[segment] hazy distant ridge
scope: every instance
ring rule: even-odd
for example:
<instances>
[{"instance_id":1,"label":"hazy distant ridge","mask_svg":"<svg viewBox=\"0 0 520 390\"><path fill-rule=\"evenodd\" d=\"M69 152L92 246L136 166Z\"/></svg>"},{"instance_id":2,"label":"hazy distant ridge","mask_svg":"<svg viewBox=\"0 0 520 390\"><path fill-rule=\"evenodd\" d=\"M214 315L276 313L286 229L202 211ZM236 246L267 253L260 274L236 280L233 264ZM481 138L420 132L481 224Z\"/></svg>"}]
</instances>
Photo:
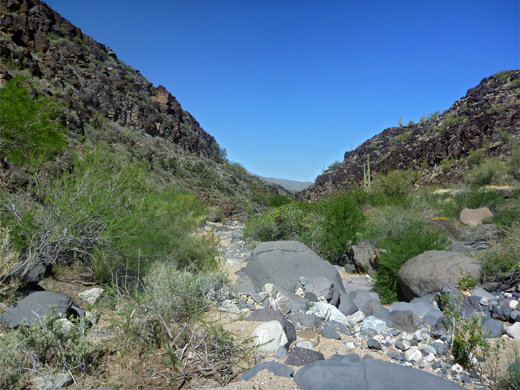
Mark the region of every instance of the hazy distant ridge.
<instances>
[{"instance_id":1,"label":"hazy distant ridge","mask_svg":"<svg viewBox=\"0 0 520 390\"><path fill-rule=\"evenodd\" d=\"M289 191L301 191L309 187L312 183L313 182L304 182L284 179L267 177L263 177L258 175L254 175L265 181L271 183L279 185Z\"/></svg>"}]
</instances>

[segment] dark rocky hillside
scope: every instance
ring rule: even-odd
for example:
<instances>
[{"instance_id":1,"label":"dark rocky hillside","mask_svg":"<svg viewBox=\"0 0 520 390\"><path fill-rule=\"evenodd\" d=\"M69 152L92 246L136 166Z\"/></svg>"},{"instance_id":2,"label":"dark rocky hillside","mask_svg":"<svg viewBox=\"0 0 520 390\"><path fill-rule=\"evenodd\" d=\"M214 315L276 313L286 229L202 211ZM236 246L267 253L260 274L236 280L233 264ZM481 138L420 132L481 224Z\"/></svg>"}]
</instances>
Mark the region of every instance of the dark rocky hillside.
<instances>
[{"instance_id":1,"label":"dark rocky hillside","mask_svg":"<svg viewBox=\"0 0 520 390\"><path fill-rule=\"evenodd\" d=\"M326 194L337 190L359 186L363 184L363 166L370 158L371 176L397 169L402 170L412 168L421 172L422 176L419 184L442 184L459 180L468 163L468 155L473 151L481 149L487 156L506 158L508 153L507 142L520 139L520 70L500 72L481 81L479 85L468 90L466 95L453 104L451 108L442 113L428 114L416 124L389 128L368 140L354 150L345 153L344 161L318 176L313 187L302 195L310 198Z\"/></svg>"},{"instance_id":2,"label":"dark rocky hillside","mask_svg":"<svg viewBox=\"0 0 520 390\"><path fill-rule=\"evenodd\" d=\"M39 93L48 96L54 96L64 103L61 120L67 129L70 147L80 151L82 143L102 140L116 148L122 148L130 153L134 159L147 162L161 181L175 182L213 204L217 204L230 211L256 194L283 191L280 187L266 185L251 176L240 167L229 164L220 154L220 148L214 137L204 131L194 117L183 109L174 96L162 86L154 86L136 70L122 62L111 49L88 36L39 0L6 0L1 2L0 39L0 83L4 84L15 76L24 76L36 85ZM19 168L3 160L3 175L4 179ZM64 157L59 163L66 165L67 161Z\"/></svg>"}]
</instances>

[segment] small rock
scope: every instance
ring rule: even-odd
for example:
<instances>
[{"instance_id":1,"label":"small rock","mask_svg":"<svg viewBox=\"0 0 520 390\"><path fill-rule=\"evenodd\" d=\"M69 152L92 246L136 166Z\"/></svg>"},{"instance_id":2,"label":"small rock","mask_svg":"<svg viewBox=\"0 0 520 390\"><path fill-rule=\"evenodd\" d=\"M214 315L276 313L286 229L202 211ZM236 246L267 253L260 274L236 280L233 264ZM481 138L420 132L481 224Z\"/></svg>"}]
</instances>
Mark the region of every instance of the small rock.
<instances>
[{"instance_id":1,"label":"small rock","mask_svg":"<svg viewBox=\"0 0 520 390\"><path fill-rule=\"evenodd\" d=\"M344 314L339 311L336 307L324 302L316 302L310 306L306 313L307 314L313 314L321 318L323 318L327 321L331 320L336 321L350 328L350 323Z\"/></svg>"},{"instance_id":2,"label":"small rock","mask_svg":"<svg viewBox=\"0 0 520 390\"><path fill-rule=\"evenodd\" d=\"M285 346L280 346L276 351L273 356L280 359L284 359L288 354L288 352Z\"/></svg>"},{"instance_id":3,"label":"small rock","mask_svg":"<svg viewBox=\"0 0 520 390\"><path fill-rule=\"evenodd\" d=\"M86 290L79 293L78 294L79 297L84 300L88 303L92 305L96 303L99 298L104 292L105 290L102 288L91 288L93 289Z\"/></svg>"},{"instance_id":4,"label":"small rock","mask_svg":"<svg viewBox=\"0 0 520 390\"><path fill-rule=\"evenodd\" d=\"M289 298L283 295L279 295L272 303L273 303L273 307L275 310L279 310L282 314L287 315L291 310L291 306Z\"/></svg>"},{"instance_id":5,"label":"small rock","mask_svg":"<svg viewBox=\"0 0 520 390\"><path fill-rule=\"evenodd\" d=\"M395 347L400 350L403 351L404 351L408 350L411 346L410 342L408 340L404 339L400 339L395 343Z\"/></svg>"},{"instance_id":6,"label":"small rock","mask_svg":"<svg viewBox=\"0 0 520 390\"><path fill-rule=\"evenodd\" d=\"M369 349L381 350L382 348L381 344L376 339L372 338L368 340L367 345Z\"/></svg>"},{"instance_id":7,"label":"small rock","mask_svg":"<svg viewBox=\"0 0 520 390\"><path fill-rule=\"evenodd\" d=\"M322 353L312 350L295 347L290 350L290 351L285 361L285 364L293 366L305 366L319 360L324 360L324 357Z\"/></svg>"},{"instance_id":8,"label":"small rock","mask_svg":"<svg viewBox=\"0 0 520 390\"><path fill-rule=\"evenodd\" d=\"M460 213L460 221L466 225L475 226L482 224L483 219L492 217L493 215L491 211L486 207L482 207L484 208L472 209L464 208Z\"/></svg>"},{"instance_id":9,"label":"small rock","mask_svg":"<svg viewBox=\"0 0 520 390\"><path fill-rule=\"evenodd\" d=\"M446 355L448 351L448 347L445 343L440 341L436 341L432 345L438 355Z\"/></svg>"},{"instance_id":10,"label":"small rock","mask_svg":"<svg viewBox=\"0 0 520 390\"><path fill-rule=\"evenodd\" d=\"M362 322L365 318L365 314L361 311L356 311L356 312L348 316L347 317L348 321L355 324Z\"/></svg>"},{"instance_id":11,"label":"small rock","mask_svg":"<svg viewBox=\"0 0 520 390\"><path fill-rule=\"evenodd\" d=\"M330 339L341 340L341 336L339 334L336 330L329 326L325 326L322 332L322 336L325 338Z\"/></svg>"},{"instance_id":12,"label":"small rock","mask_svg":"<svg viewBox=\"0 0 520 390\"><path fill-rule=\"evenodd\" d=\"M287 378L291 378L293 376L294 372L293 368L277 362L273 361L265 361L267 362L262 362L258 364L240 376L239 380L243 381L247 381L253 378L259 372L263 370L268 370L275 375Z\"/></svg>"},{"instance_id":13,"label":"small rock","mask_svg":"<svg viewBox=\"0 0 520 390\"><path fill-rule=\"evenodd\" d=\"M514 324L506 328L506 332L508 335L516 340L520 340L520 322L515 322Z\"/></svg>"},{"instance_id":14,"label":"small rock","mask_svg":"<svg viewBox=\"0 0 520 390\"><path fill-rule=\"evenodd\" d=\"M280 322L276 320L266 322L258 326L253 332L253 337L257 346L260 351L267 353L274 353L279 347L284 345L288 343L288 340Z\"/></svg>"},{"instance_id":15,"label":"small rock","mask_svg":"<svg viewBox=\"0 0 520 390\"><path fill-rule=\"evenodd\" d=\"M361 334L366 337L372 337L378 334L384 333L387 327L386 322L377 318L373 316L369 316L362 322L361 329Z\"/></svg>"},{"instance_id":16,"label":"small rock","mask_svg":"<svg viewBox=\"0 0 520 390\"><path fill-rule=\"evenodd\" d=\"M509 306L513 311L517 309L518 307L518 301L516 300L512 300L509 302Z\"/></svg>"}]
</instances>

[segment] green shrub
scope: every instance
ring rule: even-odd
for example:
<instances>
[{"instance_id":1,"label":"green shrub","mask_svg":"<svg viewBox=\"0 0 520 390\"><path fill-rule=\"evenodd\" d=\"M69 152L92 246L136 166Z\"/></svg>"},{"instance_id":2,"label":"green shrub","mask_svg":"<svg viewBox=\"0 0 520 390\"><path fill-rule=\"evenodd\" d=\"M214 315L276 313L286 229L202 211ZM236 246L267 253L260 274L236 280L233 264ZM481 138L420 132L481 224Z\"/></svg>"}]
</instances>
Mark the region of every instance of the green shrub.
<instances>
[{"instance_id":1,"label":"green shrub","mask_svg":"<svg viewBox=\"0 0 520 390\"><path fill-rule=\"evenodd\" d=\"M31 372L37 371L43 368L64 371L68 370L74 373L87 373L96 367L102 352L101 346L90 341L88 337L89 328L87 319L73 320L73 325L69 330L65 330L60 319L50 315L46 315L39 321L34 322L30 326L23 326L0 337L0 363L2 363L2 370L0 370L0 387L5 388L22 388Z\"/></svg>"},{"instance_id":2,"label":"green shrub","mask_svg":"<svg viewBox=\"0 0 520 390\"><path fill-rule=\"evenodd\" d=\"M439 131L442 135L448 128L451 128L457 126L465 122L465 117L463 116L454 116L456 115L450 113L445 116L440 126Z\"/></svg>"},{"instance_id":3,"label":"green shrub","mask_svg":"<svg viewBox=\"0 0 520 390\"><path fill-rule=\"evenodd\" d=\"M520 354L517 348L514 351L514 357L508 366L506 372L496 378L495 379L495 385L497 390L520 390Z\"/></svg>"},{"instance_id":4,"label":"green shrub","mask_svg":"<svg viewBox=\"0 0 520 390\"><path fill-rule=\"evenodd\" d=\"M296 201L279 207L259 216L251 217L248 222L243 235L257 241L296 240L303 242L328 260L332 262L343 254L356 239L364 221L362 210L363 201L365 194L361 191L348 191L322 200L316 204L309 204L304 202Z\"/></svg>"},{"instance_id":5,"label":"green shrub","mask_svg":"<svg viewBox=\"0 0 520 390\"><path fill-rule=\"evenodd\" d=\"M302 202L293 202L272 210L262 215L249 218L247 225L244 232L244 236L261 241L292 240L300 240L308 245L313 246L310 237L311 229L317 219L317 213L313 210L315 206Z\"/></svg>"},{"instance_id":6,"label":"green shrub","mask_svg":"<svg viewBox=\"0 0 520 390\"><path fill-rule=\"evenodd\" d=\"M279 207L287 204L291 202L291 199L284 195L276 194L269 197L269 206L272 207Z\"/></svg>"},{"instance_id":7,"label":"green shrub","mask_svg":"<svg viewBox=\"0 0 520 390\"><path fill-rule=\"evenodd\" d=\"M497 72L494 76L499 82L504 82L508 80L511 76L512 75L512 71L510 70L506 70L508 71L501 71Z\"/></svg>"},{"instance_id":8,"label":"green shrub","mask_svg":"<svg viewBox=\"0 0 520 390\"><path fill-rule=\"evenodd\" d=\"M504 239L497 245L479 254L479 257L482 263L482 279L489 282L500 281L517 272L520 271L520 227L517 220L510 228L506 230Z\"/></svg>"},{"instance_id":9,"label":"green shrub","mask_svg":"<svg viewBox=\"0 0 520 390\"><path fill-rule=\"evenodd\" d=\"M209 304L207 298L218 298L218 293L226 282L225 278L222 273L211 273L191 272L183 270L178 270L174 264L161 262L154 263L145 279L142 291L136 292L132 300L128 302L125 330L126 335L140 343L150 346L159 346L168 340L172 341L185 328L189 328L199 320L202 313L207 309ZM176 328L170 327L176 323Z\"/></svg>"},{"instance_id":10,"label":"green shrub","mask_svg":"<svg viewBox=\"0 0 520 390\"><path fill-rule=\"evenodd\" d=\"M486 110L486 112L488 115L492 115L499 114L503 113L505 110L504 106L501 104L493 104L490 108Z\"/></svg>"},{"instance_id":11,"label":"green shrub","mask_svg":"<svg viewBox=\"0 0 520 390\"><path fill-rule=\"evenodd\" d=\"M24 254L26 263L40 262L46 265L66 261L75 255L91 265L96 276L103 281L109 281L113 270L126 267L142 273L157 259L176 261L182 268L216 269L217 244L212 236L193 235L189 232L194 230L206 209L194 195L180 192L171 186L159 190L147 182L147 169L142 165L129 162L124 155L117 156L104 147L98 146L75 161L73 170L55 178L38 179L36 187L36 200L23 198L19 195L9 195L0 200L4 207L2 215L12 226L13 236L24 237L15 242Z\"/></svg>"},{"instance_id":12,"label":"green shrub","mask_svg":"<svg viewBox=\"0 0 520 390\"><path fill-rule=\"evenodd\" d=\"M486 158L486 154L484 150L482 149L471 149L469 153L468 159L469 163L473 166L477 166L481 164Z\"/></svg>"},{"instance_id":13,"label":"green shrub","mask_svg":"<svg viewBox=\"0 0 520 390\"><path fill-rule=\"evenodd\" d=\"M482 162L477 166L473 167L465 173L464 177L464 181L471 186L476 187L493 184L499 184L502 178L506 171L506 168L503 162L502 162L496 158L488 158Z\"/></svg>"},{"instance_id":14,"label":"green shrub","mask_svg":"<svg viewBox=\"0 0 520 390\"><path fill-rule=\"evenodd\" d=\"M462 209L465 208L475 209L483 207L487 207L493 211L497 210L499 206L505 203L505 200L502 194L496 190L489 190L478 188L462 192L454 196L451 201L440 203L438 210L446 217L458 218Z\"/></svg>"},{"instance_id":15,"label":"green shrub","mask_svg":"<svg viewBox=\"0 0 520 390\"><path fill-rule=\"evenodd\" d=\"M428 250L438 250L445 249L448 243L446 239L441 233L428 228L423 220L419 219L410 220L406 226L396 226L394 230L389 232L387 237L377 242L378 247L387 250L378 256L378 262L379 266L376 274L374 287L381 297L381 303L390 303L397 300L397 274L402 265L412 258Z\"/></svg>"},{"instance_id":16,"label":"green shrub","mask_svg":"<svg viewBox=\"0 0 520 390\"><path fill-rule=\"evenodd\" d=\"M379 174L375 176L374 187L377 191L383 192L386 196L393 197L401 197L409 193L412 189L413 184L420 179L420 173L412 169L405 170L407 171L399 170L390 171L386 174Z\"/></svg>"},{"instance_id":17,"label":"green shrub","mask_svg":"<svg viewBox=\"0 0 520 390\"><path fill-rule=\"evenodd\" d=\"M481 316L473 315L468 318L464 317L458 308L462 305L464 295L460 292L458 296L451 297L448 292L442 296L441 299L446 320L452 330L451 351L454 362L469 370L475 367L472 362L472 356L480 350L487 359L492 348L487 340Z\"/></svg>"},{"instance_id":18,"label":"green shrub","mask_svg":"<svg viewBox=\"0 0 520 390\"><path fill-rule=\"evenodd\" d=\"M40 160L48 160L63 150L66 144L63 127L57 122L60 107L54 99L38 95L32 96L27 87L28 82L25 78L16 77L7 83L5 87L0 89L0 99L1 103L0 116L0 155L4 155L12 161L18 164L25 164Z\"/></svg>"},{"instance_id":19,"label":"green shrub","mask_svg":"<svg viewBox=\"0 0 520 390\"><path fill-rule=\"evenodd\" d=\"M507 169L510 174L514 177L516 178L520 178L520 142L512 142L510 148L510 155L507 161Z\"/></svg>"},{"instance_id":20,"label":"green shrub","mask_svg":"<svg viewBox=\"0 0 520 390\"><path fill-rule=\"evenodd\" d=\"M362 208L363 193L355 191L348 191L332 196L321 203L321 212L322 218L321 223L322 229L322 236L319 241L319 249L326 259L333 262L343 254L349 250L351 244L356 241L358 234L365 220Z\"/></svg>"}]
</instances>

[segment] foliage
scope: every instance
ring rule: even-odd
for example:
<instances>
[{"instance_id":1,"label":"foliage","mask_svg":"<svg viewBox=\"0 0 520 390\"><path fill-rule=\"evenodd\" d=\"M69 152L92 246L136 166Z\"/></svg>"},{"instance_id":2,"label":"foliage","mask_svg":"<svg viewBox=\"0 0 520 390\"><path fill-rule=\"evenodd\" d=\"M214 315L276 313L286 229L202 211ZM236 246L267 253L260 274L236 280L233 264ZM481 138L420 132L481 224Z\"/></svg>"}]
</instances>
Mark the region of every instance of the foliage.
<instances>
[{"instance_id":1,"label":"foliage","mask_svg":"<svg viewBox=\"0 0 520 390\"><path fill-rule=\"evenodd\" d=\"M3 207L2 217L11 225L14 235L24 238L15 243L24 255L23 261L27 264L39 262L46 265L66 261L74 256L81 259L91 265L97 277L104 282L110 280L114 270L126 267L141 273L158 258L177 262L182 267L204 269L216 268L216 241L210 236L194 236L190 234L204 214L206 208L192 195L180 192L170 185L160 191L147 182L147 170L143 165L131 162L123 155L118 156L99 145L75 160L73 170L58 177L36 177L36 200L25 198L18 194L10 195L4 193L0 200Z\"/></svg>"},{"instance_id":2,"label":"foliage","mask_svg":"<svg viewBox=\"0 0 520 390\"><path fill-rule=\"evenodd\" d=\"M502 162L496 158L487 158L477 166L473 167L465 173L464 179L466 183L473 187L476 187L493 184L499 184L500 180L503 176L506 171L506 168L503 162Z\"/></svg>"},{"instance_id":3,"label":"foliage","mask_svg":"<svg viewBox=\"0 0 520 390\"><path fill-rule=\"evenodd\" d=\"M338 258L347 251L352 243L356 241L357 236L364 222L365 218L362 209L362 201L364 197L362 193L357 191L350 191L337 194L329 198L322 202L320 213L323 217L321 221L322 231L322 235L319 244L320 250L329 261L333 261Z\"/></svg>"},{"instance_id":4,"label":"foliage","mask_svg":"<svg viewBox=\"0 0 520 390\"><path fill-rule=\"evenodd\" d=\"M447 240L442 234L427 227L423 220L417 219L407 221L409 222L404 226L395 226L396 229L388 232L388 236L377 243L378 247L387 250L378 256L379 267L376 274L375 281L375 289L381 297L381 303L390 303L397 300L397 276L398 272L404 263L410 259L428 250L438 250L445 249L447 245Z\"/></svg>"},{"instance_id":5,"label":"foliage","mask_svg":"<svg viewBox=\"0 0 520 390\"><path fill-rule=\"evenodd\" d=\"M1 297L14 291L17 286L17 281L11 273L17 263L18 263L19 253L12 248L12 243L10 239L10 232L8 228L2 227L0 222L0 297Z\"/></svg>"},{"instance_id":6,"label":"foliage","mask_svg":"<svg viewBox=\"0 0 520 390\"><path fill-rule=\"evenodd\" d=\"M5 87L0 89L0 100L2 104L0 112L0 155L4 155L12 161L18 164L25 164L34 162L39 159L44 161L51 159L64 148L66 144L63 127L57 122L59 111L59 106L54 99L38 95L34 96L29 92L27 80L23 78L17 77L7 83Z\"/></svg>"},{"instance_id":7,"label":"foliage","mask_svg":"<svg viewBox=\"0 0 520 390\"><path fill-rule=\"evenodd\" d=\"M493 104L490 108L486 110L486 113L489 115L500 114L504 112L505 110L504 106L502 104L498 103L499 104Z\"/></svg>"},{"instance_id":8,"label":"foliage","mask_svg":"<svg viewBox=\"0 0 520 390\"><path fill-rule=\"evenodd\" d=\"M391 171L386 174L379 174L375 176L374 187L377 191L383 192L386 196L393 197L402 197L410 192L414 183L418 181L420 177L420 173L412 169L405 170L407 171L399 170L395 170Z\"/></svg>"},{"instance_id":9,"label":"foliage","mask_svg":"<svg viewBox=\"0 0 520 390\"><path fill-rule=\"evenodd\" d=\"M310 237L311 230L318 217L315 211L316 207L299 201L295 201L272 210L262 215L250 217L244 232L244 236L257 240L262 241L291 240L299 240L311 246Z\"/></svg>"},{"instance_id":10,"label":"foliage","mask_svg":"<svg viewBox=\"0 0 520 390\"><path fill-rule=\"evenodd\" d=\"M520 272L520 227L517 220L511 227L505 230L505 237L499 244L479 254L479 257L482 262L482 278L486 281L498 281L502 280L516 272Z\"/></svg>"},{"instance_id":11,"label":"foliage","mask_svg":"<svg viewBox=\"0 0 520 390\"><path fill-rule=\"evenodd\" d=\"M453 114L450 113L445 116L443 120L439 129L439 132L442 134L449 128L457 126L465 121L465 117L463 116L457 116Z\"/></svg>"},{"instance_id":12,"label":"foliage","mask_svg":"<svg viewBox=\"0 0 520 390\"><path fill-rule=\"evenodd\" d=\"M72 326L68 330L64 328L62 320L52 315L48 314L39 321L34 322L31 326L23 326L1 337L0 348L0 361L2 365L0 372L0 385L4 388L12 388L16 385L20 385L26 380L25 375L30 371L46 367L56 370L69 370L75 373L85 373L94 368L102 353L102 348L89 340L88 335L89 328L85 319L73 320Z\"/></svg>"},{"instance_id":13,"label":"foliage","mask_svg":"<svg viewBox=\"0 0 520 390\"><path fill-rule=\"evenodd\" d=\"M495 385L497 390L520 390L520 354L517 348L516 350L515 348L513 361L509 364L507 369L505 373L499 377L495 378Z\"/></svg>"},{"instance_id":14,"label":"foliage","mask_svg":"<svg viewBox=\"0 0 520 390\"><path fill-rule=\"evenodd\" d=\"M172 341L176 340L199 319L201 314L208 308L207 298L214 298L226 281L222 273L203 273L178 270L173 263L159 261L154 263L144 280L142 291L135 291L133 298L127 305L127 312L125 334L132 339L149 346L160 346L167 340ZM169 325L173 323L178 324L177 335Z\"/></svg>"},{"instance_id":15,"label":"foliage","mask_svg":"<svg viewBox=\"0 0 520 390\"><path fill-rule=\"evenodd\" d=\"M351 243L355 241L364 221L364 216L362 212L362 206L365 196L362 191L347 191L322 200L318 203L313 204L297 201L283 205L264 214L250 218L243 236L262 241L291 240L299 240L318 252L331 262L340 257L349 247Z\"/></svg>"},{"instance_id":16,"label":"foliage","mask_svg":"<svg viewBox=\"0 0 520 390\"><path fill-rule=\"evenodd\" d=\"M465 208L475 209L483 207L487 207L494 212L500 205L504 204L505 200L501 193L496 190L489 190L482 188L476 188L466 191L464 191L454 196L450 201L441 203L438 207L439 210L444 216L449 217L458 218L462 209Z\"/></svg>"},{"instance_id":17,"label":"foliage","mask_svg":"<svg viewBox=\"0 0 520 390\"><path fill-rule=\"evenodd\" d=\"M276 194L269 197L269 206L272 207L279 207L287 204L291 202L291 201L287 196L279 194Z\"/></svg>"},{"instance_id":18,"label":"foliage","mask_svg":"<svg viewBox=\"0 0 520 390\"><path fill-rule=\"evenodd\" d=\"M511 69L506 71L501 71L497 72L494 76L498 82L504 82L506 81L511 77L512 73Z\"/></svg>"}]
</instances>

